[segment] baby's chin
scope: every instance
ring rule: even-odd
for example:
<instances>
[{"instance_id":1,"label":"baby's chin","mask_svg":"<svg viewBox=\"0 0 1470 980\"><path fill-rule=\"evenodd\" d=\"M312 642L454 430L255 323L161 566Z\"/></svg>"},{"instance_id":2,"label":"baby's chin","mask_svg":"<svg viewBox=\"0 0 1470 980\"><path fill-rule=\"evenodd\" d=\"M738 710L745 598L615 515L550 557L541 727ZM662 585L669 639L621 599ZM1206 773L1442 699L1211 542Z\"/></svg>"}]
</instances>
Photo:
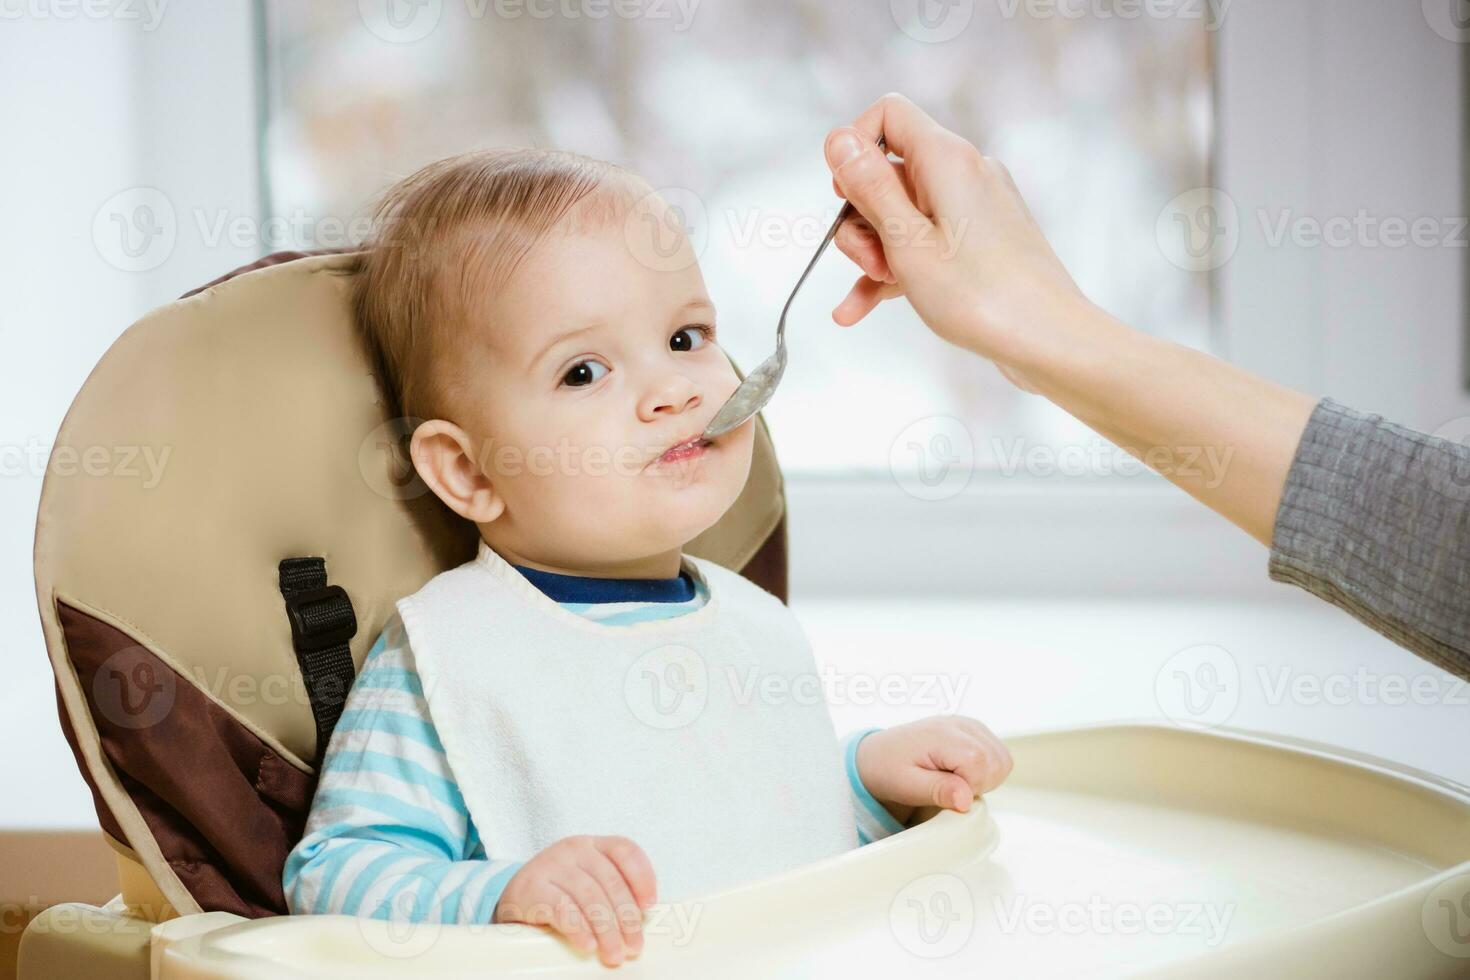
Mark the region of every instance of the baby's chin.
<instances>
[{"instance_id":1,"label":"baby's chin","mask_svg":"<svg viewBox=\"0 0 1470 980\"><path fill-rule=\"evenodd\" d=\"M696 484L678 488L670 488L658 494L649 517L650 534L656 534L667 547L681 547L716 524L728 511L738 494L738 488L732 493L727 488L706 484Z\"/></svg>"},{"instance_id":2,"label":"baby's chin","mask_svg":"<svg viewBox=\"0 0 1470 980\"><path fill-rule=\"evenodd\" d=\"M655 472L645 474L645 485L651 505L670 518L677 514L687 515L687 520L695 522L704 520L713 525L735 503L749 475L749 465L737 466L734 459L699 460L682 463L676 462L662 466Z\"/></svg>"}]
</instances>

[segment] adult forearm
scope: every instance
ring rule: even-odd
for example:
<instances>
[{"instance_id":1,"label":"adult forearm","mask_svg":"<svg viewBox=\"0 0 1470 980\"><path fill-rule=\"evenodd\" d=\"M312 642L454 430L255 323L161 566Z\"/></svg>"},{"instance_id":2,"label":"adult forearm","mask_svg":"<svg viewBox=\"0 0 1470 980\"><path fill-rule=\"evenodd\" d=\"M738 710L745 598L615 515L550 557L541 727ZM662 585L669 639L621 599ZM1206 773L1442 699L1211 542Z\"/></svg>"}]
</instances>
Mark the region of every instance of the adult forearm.
<instances>
[{"instance_id":1,"label":"adult forearm","mask_svg":"<svg viewBox=\"0 0 1470 980\"><path fill-rule=\"evenodd\" d=\"M1011 366L1040 393L1268 546L1284 482L1316 399L1258 377L1210 355L1144 334L1122 323L1083 300L1059 310L1049 344L1021 350Z\"/></svg>"}]
</instances>

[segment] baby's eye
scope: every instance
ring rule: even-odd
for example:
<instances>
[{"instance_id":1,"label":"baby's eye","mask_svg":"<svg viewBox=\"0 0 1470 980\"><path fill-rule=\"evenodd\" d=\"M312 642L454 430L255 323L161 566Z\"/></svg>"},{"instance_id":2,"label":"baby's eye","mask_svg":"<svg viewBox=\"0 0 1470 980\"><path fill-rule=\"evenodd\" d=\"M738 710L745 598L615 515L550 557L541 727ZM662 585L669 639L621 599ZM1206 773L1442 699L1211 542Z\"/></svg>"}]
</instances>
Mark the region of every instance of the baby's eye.
<instances>
[{"instance_id":1,"label":"baby's eye","mask_svg":"<svg viewBox=\"0 0 1470 980\"><path fill-rule=\"evenodd\" d=\"M585 386L594 382L606 374L608 368L599 362L588 360L573 365L562 378L562 384L571 387ZM596 373L594 369L600 369L602 374Z\"/></svg>"},{"instance_id":2,"label":"baby's eye","mask_svg":"<svg viewBox=\"0 0 1470 980\"><path fill-rule=\"evenodd\" d=\"M671 338L670 345L672 350L681 351L694 350L713 340L714 328L704 325L688 325L675 332ZM687 336L692 337L697 334L701 337L697 344L691 343L687 346L685 341L681 341L681 336Z\"/></svg>"}]
</instances>

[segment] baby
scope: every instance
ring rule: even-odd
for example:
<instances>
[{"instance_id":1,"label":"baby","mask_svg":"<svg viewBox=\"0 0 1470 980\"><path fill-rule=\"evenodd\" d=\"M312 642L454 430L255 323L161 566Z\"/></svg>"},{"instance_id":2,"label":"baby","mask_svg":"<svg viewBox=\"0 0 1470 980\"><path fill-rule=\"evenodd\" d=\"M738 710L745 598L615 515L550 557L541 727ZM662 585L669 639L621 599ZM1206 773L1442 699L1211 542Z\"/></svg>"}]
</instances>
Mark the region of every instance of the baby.
<instances>
[{"instance_id":1,"label":"baby","mask_svg":"<svg viewBox=\"0 0 1470 980\"><path fill-rule=\"evenodd\" d=\"M735 572L681 550L719 520L740 494L751 468L755 420L709 442L700 435L739 381L717 338L716 316L691 247L670 208L639 178L618 167L562 151L526 150L475 152L428 165L387 192L355 279L355 315L401 415L415 422L409 455L428 489L481 532L477 556L402 599L367 656L327 749L304 837L285 863L283 887L292 913L336 913L450 923L523 922L548 926L610 966L642 951L642 913L654 900L685 900L831 856L903 830L919 805L967 811L974 797L1002 783L1012 767L1007 749L980 721L949 715L837 737L821 699L780 695L818 672L799 624L779 600Z\"/></svg>"}]
</instances>

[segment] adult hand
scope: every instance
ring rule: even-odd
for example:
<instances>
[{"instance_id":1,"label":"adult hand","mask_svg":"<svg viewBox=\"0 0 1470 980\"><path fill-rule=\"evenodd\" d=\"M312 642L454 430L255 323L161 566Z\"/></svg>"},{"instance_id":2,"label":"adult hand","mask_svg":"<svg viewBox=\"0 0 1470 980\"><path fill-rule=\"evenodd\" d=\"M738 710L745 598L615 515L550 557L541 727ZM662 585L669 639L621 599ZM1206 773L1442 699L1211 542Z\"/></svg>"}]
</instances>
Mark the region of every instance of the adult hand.
<instances>
[{"instance_id":1,"label":"adult hand","mask_svg":"<svg viewBox=\"0 0 1470 980\"><path fill-rule=\"evenodd\" d=\"M845 222L834 241L864 272L832 315L844 327L858 322L883 300L905 294L923 321L940 337L996 361L1006 375L1029 390L1021 365L1043 353L1088 303L1050 247L1004 165L981 154L971 143L940 125L905 97L891 93L868 107L851 126L836 128L826 137L826 156L837 192L849 200L865 220ZM880 135L903 162L892 162L876 142Z\"/></svg>"},{"instance_id":2,"label":"adult hand","mask_svg":"<svg viewBox=\"0 0 1470 980\"><path fill-rule=\"evenodd\" d=\"M866 109L853 124L831 131L825 152L837 191L848 199L871 227L845 222L834 240L866 273L832 314L839 325L855 324L883 300L903 293L924 322L939 336L994 361L1009 379L1028 391L1039 392L1268 545L1287 470L1316 399L1257 378L1208 355L1132 330L1088 302L1047 243L1005 167L943 127L902 96L888 94ZM1186 463L1210 451L1230 463L1223 477ZM891 162L876 143L880 134L902 163Z\"/></svg>"}]
</instances>

